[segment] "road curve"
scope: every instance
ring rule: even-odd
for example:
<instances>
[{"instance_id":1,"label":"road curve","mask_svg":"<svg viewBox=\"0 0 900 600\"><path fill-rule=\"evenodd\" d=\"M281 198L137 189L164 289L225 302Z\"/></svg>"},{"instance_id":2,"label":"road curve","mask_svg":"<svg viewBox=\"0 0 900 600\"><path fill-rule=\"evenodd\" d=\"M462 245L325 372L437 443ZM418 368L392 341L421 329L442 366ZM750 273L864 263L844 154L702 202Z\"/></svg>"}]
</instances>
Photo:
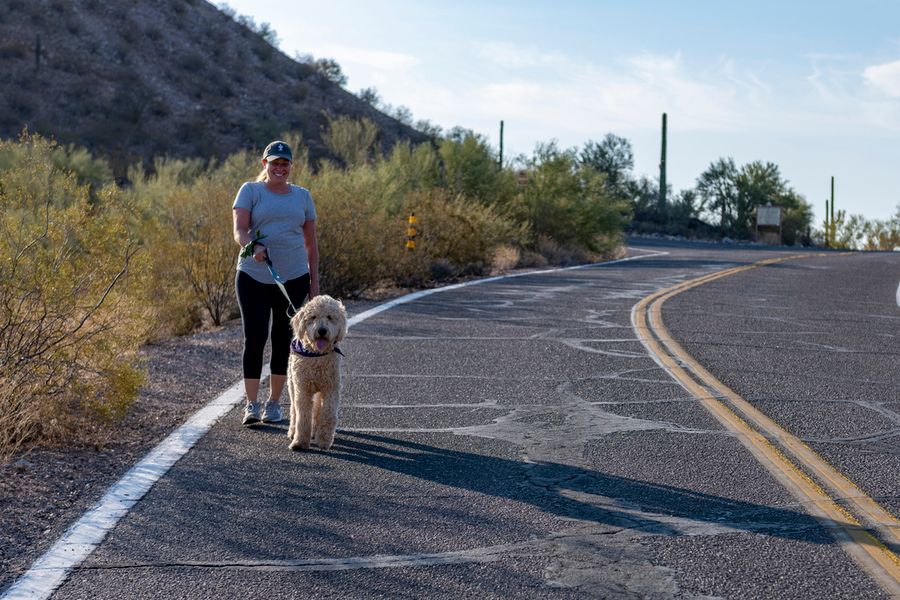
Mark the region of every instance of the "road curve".
<instances>
[{"instance_id":1,"label":"road curve","mask_svg":"<svg viewBox=\"0 0 900 600\"><path fill-rule=\"evenodd\" d=\"M287 450L286 424L243 429L236 409L210 429L119 521L98 547L66 577L53 598L359 597L638 598L888 598L890 592L849 556L811 511L647 351L631 324L633 306L651 294L697 277L793 253L771 249L660 245L631 249L645 258L604 266L524 275L421 296L355 324L345 342L344 411L333 451L296 453ZM704 368L815 451L893 515L897 515L897 415L900 404L895 376L898 353L897 256L831 254L742 272L692 288L666 301L661 314L671 335Z\"/></svg>"},{"instance_id":2,"label":"road curve","mask_svg":"<svg viewBox=\"0 0 900 600\"><path fill-rule=\"evenodd\" d=\"M662 310L666 301L691 289L754 269L780 266L786 261L809 258L810 254L762 260L751 265L736 267L680 283L651 295L636 304L632 314L632 321L641 340L658 362L696 398L711 414L740 439L747 448L820 522L834 537L836 542L892 596L900 596L900 560L896 553L900 546L900 521L803 442L716 378L693 357L673 338L663 323Z\"/></svg>"}]
</instances>

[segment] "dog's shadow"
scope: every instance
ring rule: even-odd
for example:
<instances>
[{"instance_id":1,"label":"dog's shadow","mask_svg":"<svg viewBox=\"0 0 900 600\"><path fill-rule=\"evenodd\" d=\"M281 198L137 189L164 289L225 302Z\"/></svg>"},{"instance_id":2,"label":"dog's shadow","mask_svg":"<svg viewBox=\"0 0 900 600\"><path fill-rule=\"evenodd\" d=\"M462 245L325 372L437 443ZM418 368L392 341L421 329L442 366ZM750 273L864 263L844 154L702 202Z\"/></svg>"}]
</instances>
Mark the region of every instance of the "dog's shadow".
<instances>
[{"instance_id":1,"label":"dog's shadow","mask_svg":"<svg viewBox=\"0 0 900 600\"><path fill-rule=\"evenodd\" d=\"M661 535L684 535L684 523L713 526L820 544L835 543L825 529L838 524L821 524L808 514L787 508L767 506L666 485L631 479L575 466L549 462L526 462L448 449L372 434L339 430L331 454L336 458L474 492L529 504L544 512L561 517Z\"/></svg>"},{"instance_id":2,"label":"dog's shadow","mask_svg":"<svg viewBox=\"0 0 900 600\"><path fill-rule=\"evenodd\" d=\"M284 436L285 443L289 442L290 438L287 435L289 424L289 419L283 419L282 421L271 423L257 423L247 426L256 434ZM301 453L328 454L329 451L324 450L318 447L313 443L308 449L298 450L294 452Z\"/></svg>"}]
</instances>

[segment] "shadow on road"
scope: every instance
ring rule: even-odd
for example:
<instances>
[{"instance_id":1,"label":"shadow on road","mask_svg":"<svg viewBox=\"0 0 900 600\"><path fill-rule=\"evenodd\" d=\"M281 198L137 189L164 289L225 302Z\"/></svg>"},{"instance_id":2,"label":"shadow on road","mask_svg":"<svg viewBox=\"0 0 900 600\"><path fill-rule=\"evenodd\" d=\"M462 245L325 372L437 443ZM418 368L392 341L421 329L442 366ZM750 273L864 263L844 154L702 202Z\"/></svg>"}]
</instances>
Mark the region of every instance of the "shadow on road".
<instances>
[{"instance_id":1,"label":"shadow on road","mask_svg":"<svg viewBox=\"0 0 900 600\"><path fill-rule=\"evenodd\" d=\"M334 457L444 485L530 504L543 511L557 516L662 535L683 535L693 525L693 531L699 531L705 525L821 544L832 544L834 540L816 520L803 512L745 502L675 487L630 479L569 465L549 462L532 463L445 449L414 442L365 433L340 431L332 452Z\"/></svg>"}]
</instances>

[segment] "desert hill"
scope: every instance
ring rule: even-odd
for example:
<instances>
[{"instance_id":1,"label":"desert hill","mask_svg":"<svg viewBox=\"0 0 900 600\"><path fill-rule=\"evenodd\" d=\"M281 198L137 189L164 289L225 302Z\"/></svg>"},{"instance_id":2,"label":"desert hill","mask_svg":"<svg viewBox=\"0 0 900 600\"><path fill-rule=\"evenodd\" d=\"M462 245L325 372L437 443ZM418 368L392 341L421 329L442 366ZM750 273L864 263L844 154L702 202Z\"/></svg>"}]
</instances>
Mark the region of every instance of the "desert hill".
<instances>
[{"instance_id":1,"label":"desert hill","mask_svg":"<svg viewBox=\"0 0 900 600\"><path fill-rule=\"evenodd\" d=\"M326 113L335 116L367 117L378 125L382 147L388 147L399 139L426 140L424 135L380 112L320 74L311 65L289 58L256 32L205 0L2 0L0 10L0 137L15 137L24 129L54 137L64 143L75 143L108 158L119 176L127 164L157 156L216 158L241 149L258 149L285 130L300 131L313 159L328 155L321 138ZM288 4L285 10L300 10Z\"/></svg>"}]
</instances>

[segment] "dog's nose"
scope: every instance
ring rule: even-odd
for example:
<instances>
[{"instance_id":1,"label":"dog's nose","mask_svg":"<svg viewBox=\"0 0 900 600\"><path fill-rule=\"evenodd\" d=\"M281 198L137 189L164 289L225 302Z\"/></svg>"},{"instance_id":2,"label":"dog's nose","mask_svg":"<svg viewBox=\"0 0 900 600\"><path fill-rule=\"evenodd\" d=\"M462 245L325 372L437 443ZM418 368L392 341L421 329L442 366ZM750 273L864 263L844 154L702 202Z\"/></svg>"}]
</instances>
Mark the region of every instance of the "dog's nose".
<instances>
[{"instance_id":1,"label":"dog's nose","mask_svg":"<svg viewBox=\"0 0 900 600\"><path fill-rule=\"evenodd\" d=\"M320 327L317 331L317 335L322 338L326 337L328 332L326 327Z\"/></svg>"}]
</instances>

